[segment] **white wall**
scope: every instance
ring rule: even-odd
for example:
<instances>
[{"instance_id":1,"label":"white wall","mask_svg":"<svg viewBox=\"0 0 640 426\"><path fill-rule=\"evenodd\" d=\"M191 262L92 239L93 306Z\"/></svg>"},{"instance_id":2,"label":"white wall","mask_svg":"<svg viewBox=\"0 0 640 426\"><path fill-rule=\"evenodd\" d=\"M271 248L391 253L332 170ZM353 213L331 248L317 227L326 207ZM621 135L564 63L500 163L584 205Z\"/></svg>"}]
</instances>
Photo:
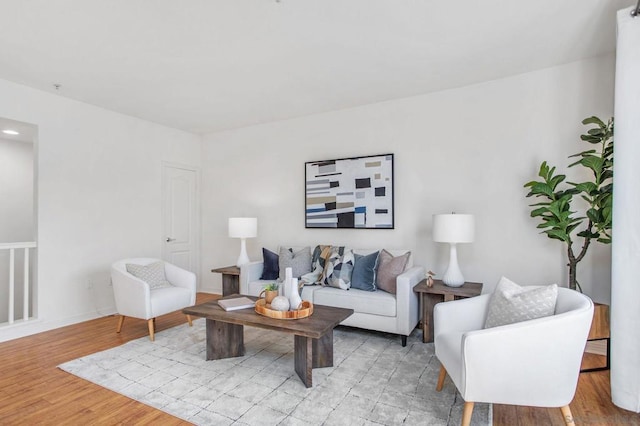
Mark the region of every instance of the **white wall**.
<instances>
[{"instance_id":1,"label":"white wall","mask_svg":"<svg viewBox=\"0 0 640 426\"><path fill-rule=\"evenodd\" d=\"M38 192L37 199L38 314L40 322L21 327L0 328L0 341L115 312L112 290L109 284L109 266L115 260L131 256L161 256L161 162L167 161L200 167L201 144L199 136L147 122L6 81L0 79L0 116L37 125L39 129L37 145Z\"/></svg>"},{"instance_id":2,"label":"white wall","mask_svg":"<svg viewBox=\"0 0 640 426\"><path fill-rule=\"evenodd\" d=\"M452 211L476 214L476 242L459 246L459 260L467 281L485 282L485 291L491 291L502 274L524 284L567 282L566 257L563 244L539 234L534 219L530 218L524 183L535 178L541 161L547 160L564 170L569 163L567 156L587 148L578 137L583 132L582 119L595 114L607 119L613 112L613 56L607 56L452 90L208 135L204 136L203 159L203 232L202 281L207 288L220 289L220 276L207 272L212 268L235 263L240 243L227 237L226 220L232 216L249 215L259 217L259 237L248 241L249 256L254 260L261 259L261 247L275 248L280 244L347 244L355 247L408 248L415 252L415 261L442 275L448 261L448 247L431 240L431 216ZM304 228L304 162L385 153L395 153L395 202L396 224L394 230L325 230ZM610 247L593 245L590 255L579 266L579 281L596 300L609 302Z\"/></svg>"}]
</instances>

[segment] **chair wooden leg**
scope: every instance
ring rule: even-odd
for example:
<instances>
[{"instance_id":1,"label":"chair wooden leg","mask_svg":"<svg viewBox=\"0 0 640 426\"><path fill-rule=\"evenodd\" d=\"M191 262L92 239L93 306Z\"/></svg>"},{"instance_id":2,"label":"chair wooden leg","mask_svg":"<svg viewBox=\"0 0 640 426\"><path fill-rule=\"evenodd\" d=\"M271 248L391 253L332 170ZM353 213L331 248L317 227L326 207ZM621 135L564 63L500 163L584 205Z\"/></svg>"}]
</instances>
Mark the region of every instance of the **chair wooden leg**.
<instances>
[{"instance_id":1,"label":"chair wooden leg","mask_svg":"<svg viewBox=\"0 0 640 426\"><path fill-rule=\"evenodd\" d=\"M436 388L436 392L437 390L438 392L442 390L445 378L447 373L445 368L442 364L441 367L440 371Z\"/></svg>"},{"instance_id":2,"label":"chair wooden leg","mask_svg":"<svg viewBox=\"0 0 640 426\"><path fill-rule=\"evenodd\" d=\"M464 426L469 426L471 421L472 414L474 406L474 402L465 402L463 410L461 425Z\"/></svg>"},{"instance_id":3,"label":"chair wooden leg","mask_svg":"<svg viewBox=\"0 0 640 426\"><path fill-rule=\"evenodd\" d=\"M149 336L151 341L154 341L154 328L155 318L151 318L153 319L149 319L148 322Z\"/></svg>"},{"instance_id":4,"label":"chair wooden leg","mask_svg":"<svg viewBox=\"0 0 640 426\"><path fill-rule=\"evenodd\" d=\"M192 326L192 319L190 315L186 315L189 326Z\"/></svg>"},{"instance_id":5,"label":"chair wooden leg","mask_svg":"<svg viewBox=\"0 0 640 426\"><path fill-rule=\"evenodd\" d=\"M125 317L124 315L120 315L120 318L119 316L116 332L119 333L120 333L124 322Z\"/></svg>"},{"instance_id":6,"label":"chair wooden leg","mask_svg":"<svg viewBox=\"0 0 640 426\"><path fill-rule=\"evenodd\" d=\"M566 425L569 426L575 426L575 424L569 405L560 408Z\"/></svg>"}]
</instances>

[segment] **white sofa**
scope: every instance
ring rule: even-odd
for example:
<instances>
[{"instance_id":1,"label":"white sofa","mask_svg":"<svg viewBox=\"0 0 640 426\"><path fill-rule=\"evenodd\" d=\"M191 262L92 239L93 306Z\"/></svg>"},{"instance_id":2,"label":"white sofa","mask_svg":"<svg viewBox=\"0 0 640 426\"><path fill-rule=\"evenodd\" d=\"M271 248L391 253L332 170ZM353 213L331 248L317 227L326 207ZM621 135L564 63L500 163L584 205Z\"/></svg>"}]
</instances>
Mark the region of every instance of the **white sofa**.
<instances>
[{"instance_id":1,"label":"white sofa","mask_svg":"<svg viewBox=\"0 0 640 426\"><path fill-rule=\"evenodd\" d=\"M397 277L397 291L396 295L380 290L370 292L352 288L348 290L325 286L305 286L302 291L302 299L310 301L315 304L353 309L355 313L341 323L343 325L402 335L402 345L406 346L406 338L414 329L419 321L418 298L413 289L425 276L425 269L420 266L413 266L413 254L409 259L406 270ZM249 295L258 296L266 284L274 282L274 280L260 280L263 269L263 262L257 260L241 266L240 281L240 293ZM376 249L353 249L355 254L366 255L372 253ZM386 250L395 256L402 255L409 250Z\"/></svg>"}]
</instances>

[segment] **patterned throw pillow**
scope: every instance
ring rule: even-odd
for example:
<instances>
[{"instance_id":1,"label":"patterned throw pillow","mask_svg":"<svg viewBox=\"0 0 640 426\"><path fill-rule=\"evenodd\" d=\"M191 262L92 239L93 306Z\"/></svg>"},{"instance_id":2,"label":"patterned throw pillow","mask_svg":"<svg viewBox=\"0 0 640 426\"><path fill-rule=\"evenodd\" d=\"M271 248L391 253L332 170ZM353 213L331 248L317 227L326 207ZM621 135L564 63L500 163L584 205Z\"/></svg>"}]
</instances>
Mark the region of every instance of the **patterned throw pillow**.
<instances>
[{"instance_id":1,"label":"patterned throw pillow","mask_svg":"<svg viewBox=\"0 0 640 426\"><path fill-rule=\"evenodd\" d=\"M376 272L378 264L379 252L375 252L364 256L363 255L355 254L355 261L351 283L351 288L354 288L367 291L376 291Z\"/></svg>"},{"instance_id":2,"label":"patterned throw pillow","mask_svg":"<svg viewBox=\"0 0 640 426\"><path fill-rule=\"evenodd\" d=\"M527 287L522 287L506 278L502 277L497 286L493 294L489 303L487 317L484 328L490 328L519 322L554 315L558 291L556 284L540 287L535 286Z\"/></svg>"},{"instance_id":3,"label":"patterned throw pillow","mask_svg":"<svg viewBox=\"0 0 640 426\"><path fill-rule=\"evenodd\" d=\"M378 263L378 267L376 279L376 287L381 290L385 291L392 294L396 294L397 286L396 279L405 269L411 254L410 251L400 256L394 257L387 251L383 249L379 254Z\"/></svg>"},{"instance_id":4,"label":"patterned throw pillow","mask_svg":"<svg viewBox=\"0 0 640 426\"><path fill-rule=\"evenodd\" d=\"M263 248L263 271L260 280L277 280L279 277L279 255L265 248Z\"/></svg>"},{"instance_id":5,"label":"patterned throw pillow","mask_svg":"<svg viewBox=\"0 0 640 426\"><path fill-rule=\"evenodd\" d=\"M311 253L309 247L306 247L294 253L292 248L280 248L279 255L279 280L283 282L285 278L286 268L291 267L292 269L292 277L299 278L303 275L309 273L311 270Z\"/></svg>"},{"instance_id":6,"label":"patterned throw pillow","mask_svg":"<svg viewBox=\"0 0 640 426\"><path fill-rule=\"evenodd\" d=\"M301 276L301 282L305 285L321 285L324 278L324 276L326 261L330 256L332 247L329 245L319 245L316 246L312 255L311 265L311 272L308 273Z\"/></svg>"},{"instance_id":7,"label":"patterned throw pillow","mask_svg":"<svg viewBox=\"0 0 640 426\"><path fill-rule=\"evenodd\" d=\"M168 281L166 279L163 262L156 262L148 265L126 264L126 270L132 275L149 284L151 290L162 288L170 287L173 285Z\"/></svg>"},{"instance_id":8,"label":"patterned throw pillow","mask_svg":"<svg viewBox=\"0 0 640 426\"><path fill-rule=\"evenodd\" d=\"M331 251L331 255L326 263L324 275L325 277L323 283L329 286L347 290L351 287L351 280L355 258L352 250L341 247L333 247Z\"/></svg>"}]
</instances>

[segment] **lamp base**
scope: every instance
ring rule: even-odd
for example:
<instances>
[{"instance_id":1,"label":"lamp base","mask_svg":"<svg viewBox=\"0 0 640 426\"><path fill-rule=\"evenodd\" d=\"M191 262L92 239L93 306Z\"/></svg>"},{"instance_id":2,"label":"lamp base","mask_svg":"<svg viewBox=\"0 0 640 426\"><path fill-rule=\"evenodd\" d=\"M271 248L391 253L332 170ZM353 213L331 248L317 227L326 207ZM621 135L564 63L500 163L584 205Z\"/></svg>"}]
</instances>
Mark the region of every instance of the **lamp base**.
<instances>
[{"instance_id":1,"label":"lamp base","mask_svg":"<svg viewBox=\"0 0 640 426\"><path fill-rule=\"evenodd\" d=\"M245 238L241 238L241 249L240 254L237 260L236 266L240 267L241 266L250 262L246 249L246 240Z\"/></svg>"},{"instance_id":2,"label":"lamp base","mask_svg":"<svg viewBox=\"0 0 640 426\"><path fill-rule=\"evenodd\" d=\"M450 243L450 258L448 267L444 275L443 274L442 282L446 285L450 287L461 287L465 282L463 275L458 265L456 243Z\"/></svg>"}]
</instances>

